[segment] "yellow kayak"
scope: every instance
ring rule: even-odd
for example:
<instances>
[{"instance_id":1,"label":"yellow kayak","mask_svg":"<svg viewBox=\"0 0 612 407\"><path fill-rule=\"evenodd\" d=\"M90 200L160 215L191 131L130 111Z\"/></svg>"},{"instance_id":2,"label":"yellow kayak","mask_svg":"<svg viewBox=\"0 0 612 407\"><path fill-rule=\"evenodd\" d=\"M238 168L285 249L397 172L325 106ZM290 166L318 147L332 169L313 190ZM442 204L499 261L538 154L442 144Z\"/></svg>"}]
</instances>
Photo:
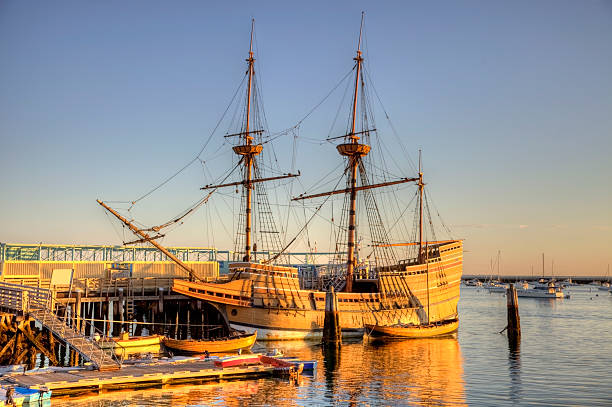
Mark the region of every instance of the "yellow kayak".
<instances>
[{"instance_id":1,"label":"yellow kayak","mask_svg":"<svg viewBox=\"0 0 612 407\"><path fill-rule=\"evenodd\" d=\"M120 338L113 338L109 340L104 340L99 342L99 346L104 349L113 349L116 355L125 357L130 354L139 353L159 353L161 348L161 342L163 337L159 335L155 335L142 337L130 337L126 335Z\"/></svg>"}]
</instances>

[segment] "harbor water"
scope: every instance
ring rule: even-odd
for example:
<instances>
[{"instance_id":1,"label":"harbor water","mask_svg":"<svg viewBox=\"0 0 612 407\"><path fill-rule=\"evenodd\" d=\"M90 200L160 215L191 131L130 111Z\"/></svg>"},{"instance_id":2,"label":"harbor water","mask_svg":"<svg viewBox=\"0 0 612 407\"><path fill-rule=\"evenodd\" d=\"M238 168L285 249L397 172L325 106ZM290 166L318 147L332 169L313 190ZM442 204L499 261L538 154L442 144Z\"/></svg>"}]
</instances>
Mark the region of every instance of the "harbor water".
<instances>
[{"instance_id":1,"label":"harbor water","mask_svg":"<svg viewBox=\"0 0 612 407\"><path fill-rule=\"evenodd\" d=\"M456 337L385 342L345 342L338 351L327 350L315 343L293 342L262 343L253 351L276 348L305 360L318 360L318 368L313 374L304 374L298 383L280 379L264 379L226 382L189 386L172 386L161 389L118 391L67 398L53 399L52 406L153 406L264 405L301 406L324 405L455 405L492 406L537 405L548 406L612 406L612 295L595 287L578 286L568 288L571 298L558 300L527 298L519 298L522 338L519 344L511 347L505 334L498 333L506 326L506 299L502 293L490 293L483 288L465 287L461 288L460 313L460 327Z\"/></svg>"}]
</instances>

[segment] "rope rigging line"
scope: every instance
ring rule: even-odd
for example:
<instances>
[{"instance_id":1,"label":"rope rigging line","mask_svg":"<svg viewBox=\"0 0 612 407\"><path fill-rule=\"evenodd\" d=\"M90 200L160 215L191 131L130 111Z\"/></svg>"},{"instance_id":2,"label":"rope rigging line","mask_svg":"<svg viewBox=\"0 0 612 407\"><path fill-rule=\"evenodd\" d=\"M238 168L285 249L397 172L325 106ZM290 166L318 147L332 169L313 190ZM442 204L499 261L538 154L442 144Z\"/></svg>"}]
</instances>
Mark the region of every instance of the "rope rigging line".
<instances>
[{"instance_id":1,"label":"rope rigging line","mask_svg":"<svg viewBox=\"0 0 612 407\"><path fill-rule=\"evenodd\" d=\"M183 219L197 210L201 206L209 200L212 195L219 188L214 188L204 197L198 201L192 206L184 211L181 215L161 225L152 227L144 230L145 231L153 231L158 232L162 229L169 226L177 223ZM220 181L222 183L230 177L236 169L240 165L241 161L229 171L227 175Z\"/></svg>"},{"instance_id":2,"label":"rope rigging line","mask_svg":"<svg viewBox=\"0 0 612 407\"><path fill-rule=\"evenodd\" d=\"M403 219L403 216L407 210L411 207L412 202L415 200L418 195L418 191L415 191L412 198L405 207L396 221L389 229L389 233L398 225L401 219Z\"/></svg>"},{"instance_id":3,"label":"rope rigging line","mask_svg":"<svg viewBox=\"0 0 612 407\"><path fill-rule=\"evenodd\" d=\"M431 215L430 211L429 200L427 190L424 191L424 192L427 216L428 216L428 221L431 230L432 236L431 240L437 240L436 238L435 229L433 224Z\"/></svg>"},{"instance_id":4,"label":"rope rigging line","mask_svg":"<svg viewBox=\"0 0 612 407\"><path fill-rule=\"evenodd\" d=\"M229 103L204 144L199 151L197 155L178 170L159 184L144 194L131 201L111 201L121 203L130 203L128 211L133 208L135 204L146 198L161 188L191 166L195 162L200 160L202 154L207 147L223 121L234 102L245 81L248 76L248 72L246 72L231 98ZM343 76L341 80L315 105L293 126L277 133L270 134L268 140L262 141L262 144L268 143L296 129L320 107L335 91L346 79L352 72L354 68ZM260 95L261 91L257 83L255 83L255 93ZM266 123L265 112L262 112L264 116L263 122ZM259 116L257 113L255 116Z\"/></svg>"},{"instance_id":5,"label":"rope rigging line","mask_svg":"<svg viewBox=\"0 0 612 407\"><path fill-rule=\"evenodd\" d=\"M433 198L430 198L432 204L441 223L443 227L449 235L449 238L453 239L452 238L453 234L451 230L446 224L441 216L437 207L434 202Z\"/></svg>"},{"instance_id":6,"label":"rope rigging line","mask_svg":"<svg viewBox=\"0 0 612 407\"><path fill-rule=\"evenodd\" d=\"M282 136L286 135L293 130L297 128L321 106L335 91L351 74L355 70L356 64L352 69L345 74L342 78L328 93L324 98L320 101L305 115L293 126L279 132L273 133L269 135L269 139L263 142L263 144L268 143Z\"/></svg>"},{"instance_id":7,"label":"rope rigging line","mask_svg":"<svg viewBox=\"0 0 612 407\"><path fill-rule=\"evenodd\" d=\"M176 177L177 176L199 159L201 155L208 145L209 144L228 111L233 104L236 97L244 82L247 76L245 75L239 85L226 108L224 112L206 141L196 156L180 169L161 183L146 193L135 200L131 201L131 205L130 209L138 202L146 198Z\"/></svg>"},{"instance_id":8,"label":"rope rigging line","mask_svg":"<svg viewBox=\"0 0 612 407\"><path fill-rule=\"evenodd\" d=\"M384 106L380 97L369 74L369 70L364 69L363 71L368 78L368 80L381 107L396 139L408 161L413 170L416 172L416 167L406 149L395 127L392 122L390 117L387 111Z\"/></svg>"},{"instance_id":9,"label":"rope rigging line","mask_svg":"<svg viewBox=\"0 0 612 407\"><path fill-rule=\"evenodd\" d=\"M264 261L264 264L270 263L274 261L284 253L297 239L301 234L308 226L310 223L329 199L333 195L328 195L324 201L318 206L313 214L307 222L303 226L298 232L294 238L277 254L266 261ZM338 185L344 176L344 175L338 180L338 182L334 188L335 189ZM345 172L346 174L346 169Z\"/></svg>"}]
</instances>

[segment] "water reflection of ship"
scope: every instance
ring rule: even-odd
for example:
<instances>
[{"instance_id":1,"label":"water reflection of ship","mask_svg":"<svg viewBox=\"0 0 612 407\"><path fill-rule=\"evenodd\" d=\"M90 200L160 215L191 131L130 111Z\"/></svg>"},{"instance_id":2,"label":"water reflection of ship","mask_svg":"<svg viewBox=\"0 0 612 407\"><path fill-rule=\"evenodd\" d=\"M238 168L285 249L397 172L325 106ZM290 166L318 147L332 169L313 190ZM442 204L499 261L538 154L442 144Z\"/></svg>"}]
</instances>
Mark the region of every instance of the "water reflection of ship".
<instances>
[{"instance_id":1,"label":"water reflection of ship","mask_svg":"<svg viewBox=\"0 0 612 407\"><path fill-rule=\"evenodd\" d=\"M385 405L405 404L428 405L466 405L463 377L463 362L460 346L457 339L452 337L395 341L376 342L366 343L345 341L340 349L333 351L326 347L312 346L300 341L265 342L268 350L279 349L288 354L298 356L303 359L313 359L318 361L319 371L313 380L322 381L326 391L324 395L326 404L370 404L374 399Z\"/></svg>"},{"instance_id":2,"label":"water reflection of ship","mask_svg":"<svg viewBox=\"0 0 612 407\"><path fill-rule=\"evenodd\" d=\"M141 390L123 390L107 392L101 398L99 394L92 393L88 395L74 397L54 399L53 406L73 406L88 407L114 405L141 405L162 407L194 405L212 405L235 406L258 405L295 405L295 400L298 395L296 386L287 382L280 382L269 380L250 380L246 381L227 381L206 383L197 385L174 385L162 388Z\"/></svg>"},{"instance_id":3,"label":"water reflection of ship","mask_svg":"<svg viewBox=\"0 0 612 407\"><path fill-rule=\"evenodd\" d=\"M466 405L463 378L462 358L459 344L456 338L431 338L423 339L370 344L374 351L368 353L370 360L363 366L371 366L371 375L378 375L382 377L380 390L383 394L382 398L389 401L393 404L392 400L403 400L407 398L413 403L425 405L444 405L448 404L461 405Z\"/></svg>"}]
</instances>

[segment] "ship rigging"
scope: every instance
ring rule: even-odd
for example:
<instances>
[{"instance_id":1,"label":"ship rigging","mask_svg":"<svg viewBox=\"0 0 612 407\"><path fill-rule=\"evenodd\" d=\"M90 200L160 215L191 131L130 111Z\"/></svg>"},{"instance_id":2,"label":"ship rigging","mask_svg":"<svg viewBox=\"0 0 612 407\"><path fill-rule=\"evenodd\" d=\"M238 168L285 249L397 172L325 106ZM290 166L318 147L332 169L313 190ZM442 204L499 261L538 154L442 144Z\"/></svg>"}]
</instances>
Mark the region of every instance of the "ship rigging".
<instances>
[{"instance_id":1,"label":"ship rigging","mask_svg":"<svg viewBox=\"0 0 612 407\"><path fill-rule=\"evenodd\" d=\"M343 135L326 138L327 142L342 140L336 147L344 162L342 176L345 180L345 188L338 189L342 177L332 191L303 194L292 199L296 201L325 197L324 202L316 206L311 217L299 231L298 236L332 196L344 196L341 220L336 228L336 255L331 259L329 267L307 282L283 255L295 241L296 237L283 246L264 187L266 182L298 177L300 172L265 177L259 162L264 150L265 116L259 102L254 65L253 38L253 22L248 57L244 109L238 126L223 137L234 142L232 149L239 161L220 183L208 184L200 189L210 191L197 204L175 219L157 227L148 228L157 236L151 236L102 202L101 204L140 237L139 241L150 243L163 250L155 240L162 237L161 230L187 216L209 200L212 192L228 187L242 188L235 244L236 261L229 265L232 276L229 282L212 283L175 280L173 291L208 302L218 309L232 328L261 333L260 339L299 339L320 337L323 326L322 302L328 289L338 291L339 317L344 334L360 336L366 324L389 325L397 323L427 325L456 319L463 251L461 239L436 240L431 220L431 241L425 237L424 213L431 219L419 153L418 177L391 177L386 172L381 182L376 182L371 173L377 166L370 156L372 136L377 133L367 95L362 52L363 14L353 69L354 78L348 125ZM397 223L387 229L374 191L386 187L394 187L408 183L417 184L416 241L401 243L391 241L390 231ZM369 265L363 270L358 254L360 241L365 234L358 229L360 208L365 210L369 232L368 240L371 251L366 257ZM403 258L395 251L400 247L419 247L415 258ZM258 246L274 254L266 259L257 258ZM230 181L230 175L238 168L242 175L240 181ZM358 206L358 197L363 203Z\"/></svg>"}]
</instances>

